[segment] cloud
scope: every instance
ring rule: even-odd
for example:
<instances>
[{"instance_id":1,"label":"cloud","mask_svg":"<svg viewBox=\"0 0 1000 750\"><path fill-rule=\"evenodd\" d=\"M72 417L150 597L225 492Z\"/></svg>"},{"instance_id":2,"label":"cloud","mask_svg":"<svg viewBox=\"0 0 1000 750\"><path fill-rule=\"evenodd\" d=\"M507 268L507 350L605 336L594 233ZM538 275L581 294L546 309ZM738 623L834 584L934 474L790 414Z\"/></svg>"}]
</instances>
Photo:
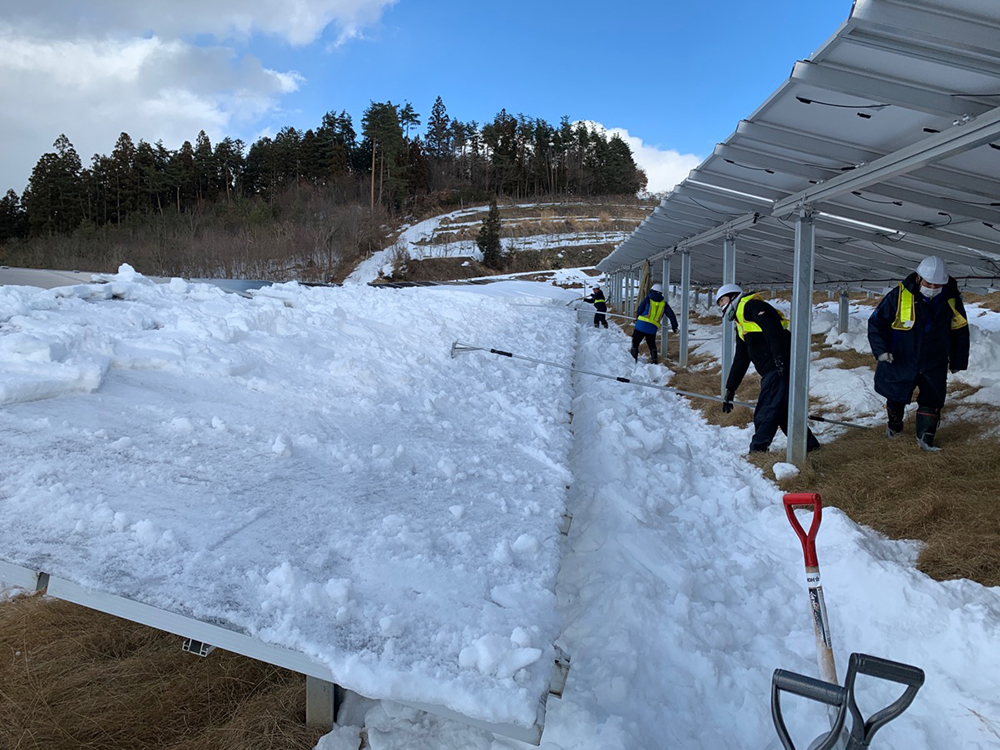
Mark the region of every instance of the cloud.
<instances>
[{"instance_id":1,"label":"cloud","mask_svg":"<svg viewBox=\"0 0 1000 750\"><path fill-rule=\"evenodd\" d=\"M261 34L276 37L295 47L311 44L329 31L338 42L359 37L395 0L242 0L175 0L159 4L120 0L81 0L67 13L63 0L35 0L6 7L0 25L0 156L0 196L10 187L21 193L36 162L61 132L67 135L86 165L94 153L109 154L121 132L175 149L204 129L214 143L222 137L261 129L265 117L278 111L284 97L304 86L304 78L294 70L273 70L248 51L250 39Z\"/></svg>"},{"instance_id":2,"label":"cloud","mask_svg":"<svg viewBox=\"0 0 1000 750\"><path fill-rule=\"evenodd\" d=\"M255 34L274 35L296 46L311 44L330 26L335 26L340 36L355 37L363 27L377 22L385 9L397 0L219 0L173 0L163 3L137 2L133 0L85 0L75 3L73 13L66 11L65 0L32 0L31 2L13 3L3 11L6 21L27 29L36 35L48 33L58 36L118 34L142 36L155 35L161 38L178 38L209 34L217 39L248 39Z\"/></svg>"},{"instance_id":3,"label":"cloud","mask_svg":"<svg viewBox=\"0 0 1000 750\"><path fill-rule=\"evenodd\" d=\"M631 135L625 128L608 128L601 124L593 121L582 121L588 128L605 133L607 137L616 135L626 142L632 150L634 161L646 173L648 180L647 193L666 193L686 178L689 172L701 163L705 158L691 154L682 154L672 149L664 149L644 143L642 139Z\"/></svg>"},{"instance_id":4,"label":"cloud","mask_svg":"<svg viewBox=\"0 0 1000 750\"><path fill-rule=\"evenodd\" d=\"M608 132L619 135L632 149L635 162L646 172L648 179L647 193L665 193L685 179L690 171L700 164L705 158L691 154L683 154L671 149L664 150L654 146L645 144L642 139L631 135L625 129L615 128Z\"/></svg>"}]
</instances>

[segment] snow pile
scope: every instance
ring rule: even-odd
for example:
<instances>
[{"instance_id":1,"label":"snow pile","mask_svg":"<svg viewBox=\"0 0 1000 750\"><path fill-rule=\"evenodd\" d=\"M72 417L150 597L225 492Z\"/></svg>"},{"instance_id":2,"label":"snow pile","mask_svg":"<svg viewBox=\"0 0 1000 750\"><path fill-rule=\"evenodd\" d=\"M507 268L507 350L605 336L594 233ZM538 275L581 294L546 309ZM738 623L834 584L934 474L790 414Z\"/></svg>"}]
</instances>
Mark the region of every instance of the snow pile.
<instances>
[{"instance_id":1,"label":"snow pile","mask_svg":"<svg viewBox=\"0 0 1000 750\"><path fill-rule=\"evenodd\" d=\"M428 304L429 295L367 288L307 289L291 283L258 290L251 300L179 279L157 286L125 267L110 283L45 291L0 287L1 450L5 457L0 486L5 561L230 628L306 654L331 668L340 683L365 695L436 703L484 720L531 725L551 673L553 642L560 629L553 598L570 451L568 374L535 367L500 368L487 358L450 356L451 342L463 337L516 347L533 355L572 358L575 323L570 317L526 334L523 309L479 295L451 294L446 308Z\"/></svg>"},{"instance_id":2,"label":"snow pile","mask_svg":"<svg viewBox=\"0 0 1000 750\"><path fill-rule=\"evenodd\" d=\"M317 750L357 748L364 727L371 749L500 750L524 745L400 705L397 700L435 701L477 718L530 722L556 641L573 659L564 697L549 701L542 749L621 750L636 748L775 748L768 693L775 667L817 675L801 550L770 478L743 460L751 428L712 427L682 399L669 393L478 352L449 356L453 340L669 387L670 369L633 363L621 331L592 328L590 312L563 306L580 291L516 280L463 289L305 289L292 284L263 289L246 299L178 280L157 287L124 271L106 287L84 285L50 292L0 287L0 367L5 405L0 411L0 523L5 559L251 633L329 664L348 686L384 701L351 700ZM966 581L936 582L915 570L916 543L886 539L828 507L817 544L840 677L855 650L916 665L928 676L912 707L876 737L879 750L1000 747L995 675L1000 673L1000 591ZM814 360L810 387L852 419L881 422L882 402L872 393L870 368L841 369L830 358ZM991 387L1000 380L996 313L974 316L972 367L961 379ZM813 327L834 346L866 352L865 322L872 307L852 305L849 333L836 334L835 307L819 306ZM784 717L801 748L828 725L819 705L787 700ZM858 698L867 714L897 697L898 687L863 679ZM707 354L719 351L719 326L694 326L691 341ZM560 544L558 531L564 507L574 515L568 538Z\"/></svg>"}]
</instances>

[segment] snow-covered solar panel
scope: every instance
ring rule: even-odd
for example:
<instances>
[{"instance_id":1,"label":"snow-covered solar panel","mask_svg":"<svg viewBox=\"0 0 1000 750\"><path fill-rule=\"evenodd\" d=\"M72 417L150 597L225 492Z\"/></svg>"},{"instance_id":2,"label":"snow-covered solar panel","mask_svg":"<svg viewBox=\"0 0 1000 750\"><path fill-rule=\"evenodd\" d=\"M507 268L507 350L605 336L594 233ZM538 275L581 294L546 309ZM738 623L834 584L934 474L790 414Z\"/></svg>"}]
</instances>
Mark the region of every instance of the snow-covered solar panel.
<instances>
[{"instance_id":1,"label":"snow-covered solar panel","mask_svg":"<svg viewBox=\"0 0 1000 750\"><path fill-rule=\"evenodd\" d=\"M738 281L787 284L792 280L794 219L788 210L789 197L817 212L816 219L816 283L864 286L872 280L900 278L913 270L914 260L933 253L947 259L954 275L969 288L997 287L1000 274L1000 49L1000 5L990 0L857 0L849 18L808 60L796 62L788 79L663 200L643 224L598 266L606 272L690 250L692 283L714 285L721 279L721 239L700 237L752 210L760 215L756 223L735 230ZM897 167L872 181L877 161L896 154L906 156ZM815 190L837 179L843 187L812 200Z\"/></svg>"}]
</instances>

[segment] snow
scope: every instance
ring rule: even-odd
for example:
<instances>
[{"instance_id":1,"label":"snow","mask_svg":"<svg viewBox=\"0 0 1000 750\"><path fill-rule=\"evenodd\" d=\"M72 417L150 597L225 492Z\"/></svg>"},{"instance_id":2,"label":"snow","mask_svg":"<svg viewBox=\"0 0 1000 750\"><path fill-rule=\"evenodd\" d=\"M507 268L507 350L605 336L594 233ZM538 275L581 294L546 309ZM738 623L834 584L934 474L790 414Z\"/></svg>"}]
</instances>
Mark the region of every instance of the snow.
<instances>
[{"instance_id":1,"label":"snow","mask_svg":"<svg viewBox=\"0 0 1000 750\"><path fill-rule=\"evenodd\" d=\"M444 240L437 234L481 224L489 206L478 206L439 215L404 228L393 247L376 252L359 264L345 281L350 284L357 283L366 284L382 276L391 276L395 254L404 252L414 260L447 257L469 257L480 261L483 257L474 240ZM621 243L630 233L623 231L601 232L576 231L571 233L543 233L531 236L505 239L502 243L505 251L535 250ZM522 208L543 208L548 204L523 204ZM575 224L592 220L573 216ZM562 207L566 204L552 204L553 207ZM562 217L552 217L556 221Z\"/></svg>"},{"instance_id":2,"label":"snow","mask_svg":"<svg viewBox=\"0 0 1000 750\"><path fill-rule=\"evenodd\" d=\"M595 280L568 270L556 279L574 289L514 278L483 286L414 289L267 287L244 297L178 279L156 285L125 267L108 282L47 290L0 286L0 524L5 560L252 634L327 664L347 686L375 700L352 699L317 750L356 749L363 726L372 749L498 750L526 745L400 705L399 701L435 703L486 721L529 724L547 682L554 641L573 658L563 699L548 699L543 749L777 748L769 707L770 676L776 667L818 676L801 552L771 478L743 460L750 428L714 427L676 394L479 352L450 355L455 341L670 387L670 369L633 363L621 331L592 328L589 306L565 306ZM891 541L826 507L817 545L840 677L854 651L920 666L928 677L911 708L877 735L878 748L998 748L1000 590L965 581L935 582L915 569L916 542ZM881 424L883 403L871 391L871 369L840 370L827 358L814 361L809 388L851 421ZM973 317L972 366L960 379L985 386L978 396L997 404L1000 370L999 316L985 311ZM813 325L835 347L867 351L863 328L870 306L852 306L849 333L836 333L836 306L820 306ZM820 706L788 699L784 718L801 748L827 725ZM898 689L872 681L859 683L861 705L870 712L897 697ZM692 340L706 354L719 351L719 327L695 325ZM843 428L822 423L816 431L824 443ZM574 516L567 538L558 534L566 509Z\"/></svg>"}]
</instances>

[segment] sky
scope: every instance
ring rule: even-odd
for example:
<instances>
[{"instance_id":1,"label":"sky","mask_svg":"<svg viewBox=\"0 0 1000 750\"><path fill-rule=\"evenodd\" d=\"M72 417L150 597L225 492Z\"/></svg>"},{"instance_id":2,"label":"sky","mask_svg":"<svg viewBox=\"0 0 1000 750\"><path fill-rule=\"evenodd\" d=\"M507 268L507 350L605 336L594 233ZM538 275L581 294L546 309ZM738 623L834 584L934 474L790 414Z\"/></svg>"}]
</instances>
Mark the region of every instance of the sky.
<instances>
[{"instance_id":1,"label":"sky","mask_svg":"<svg viewBox=\"0 0 1000 750\"><path fill-rule=\"evenodd\" d=\"M421 133L436 97L441 97L451 117L484 124L503 109L557 124L562 117L596 122L626 139L650 179L651 192L667 191L702 160L788 76L794 62L811 54L850 16L850 0L809 3L775 0L766 6L734 0L698 3L640 0L614 8L595 2L511 0L500 4L439 0L431 4L408 0L185 0L156 4L111 0L38 0L28 3L4 3L0 15L0 190L24 191L32 168L61 133L71 140L86 165L94 153L110 154L120 133L175 149L204 129L214 143L227 135L250 143L290 125L302 130L318 126L326 111L347 111L359 130L362 113L373 102L410 102L421 116Z\"/></svg>"},{"instance_id":2,"label":"sky","mask_svg":"<svg viewBox=\"0 0 1000 750\"><path fill-rule=\"evenodd\" d=\"M571 656L563 698L548 697L542 750L624 750L631 748L777 750L768 689L774 668L818 676L801 549L783 514L775 478L743 460L752 427L715 427L670 389L672 369L632 361L624 331L592 327L592 307L571 302L594 279L573 268L556 273L567 288L513 278L485 285L382 289L350 281L342 287L269 286L240 295L178 278L157 284L123 265L118 273L52 289L0 284L0 535L4 540L0 561L91 588L215 623L307 656L353 693L317 750L356 750L363 730L372 750L524 750L528 745L406 706L416 700L510 727L531 725L555 645ZM919 666L928 677L912 706L876 737L879 750L998 749L1000 591L963 580L937 582L916 570L917 543L889 540L826 507L817 543L838 678L854 651ZM843 369L829 357L812 361L810 391L843 419L881 429L884 414L868 368ZM970 305L971 367L956 378L983 387L969 399L1000 402L1000 315ZM846 334L838 334L836 302L815 307L812 330L838 349L866 351L867 306L854 301ZM784 718L799 748L827 726L820 706L786 698ZM862 678L857 697L866 716L896 698L899 688ZM694 352L717 360L721 345L719 324L691 324ZM505 350L556 366L454 349L454 343ZM949 422L958 406L947 411L931 461L947 460ZM819 423L816 435L826 444L844 427ZM560 532L567 510L573 517L565 538ZM622 376L664 389L620 383Z\"/></svg>"}]
</instances>

